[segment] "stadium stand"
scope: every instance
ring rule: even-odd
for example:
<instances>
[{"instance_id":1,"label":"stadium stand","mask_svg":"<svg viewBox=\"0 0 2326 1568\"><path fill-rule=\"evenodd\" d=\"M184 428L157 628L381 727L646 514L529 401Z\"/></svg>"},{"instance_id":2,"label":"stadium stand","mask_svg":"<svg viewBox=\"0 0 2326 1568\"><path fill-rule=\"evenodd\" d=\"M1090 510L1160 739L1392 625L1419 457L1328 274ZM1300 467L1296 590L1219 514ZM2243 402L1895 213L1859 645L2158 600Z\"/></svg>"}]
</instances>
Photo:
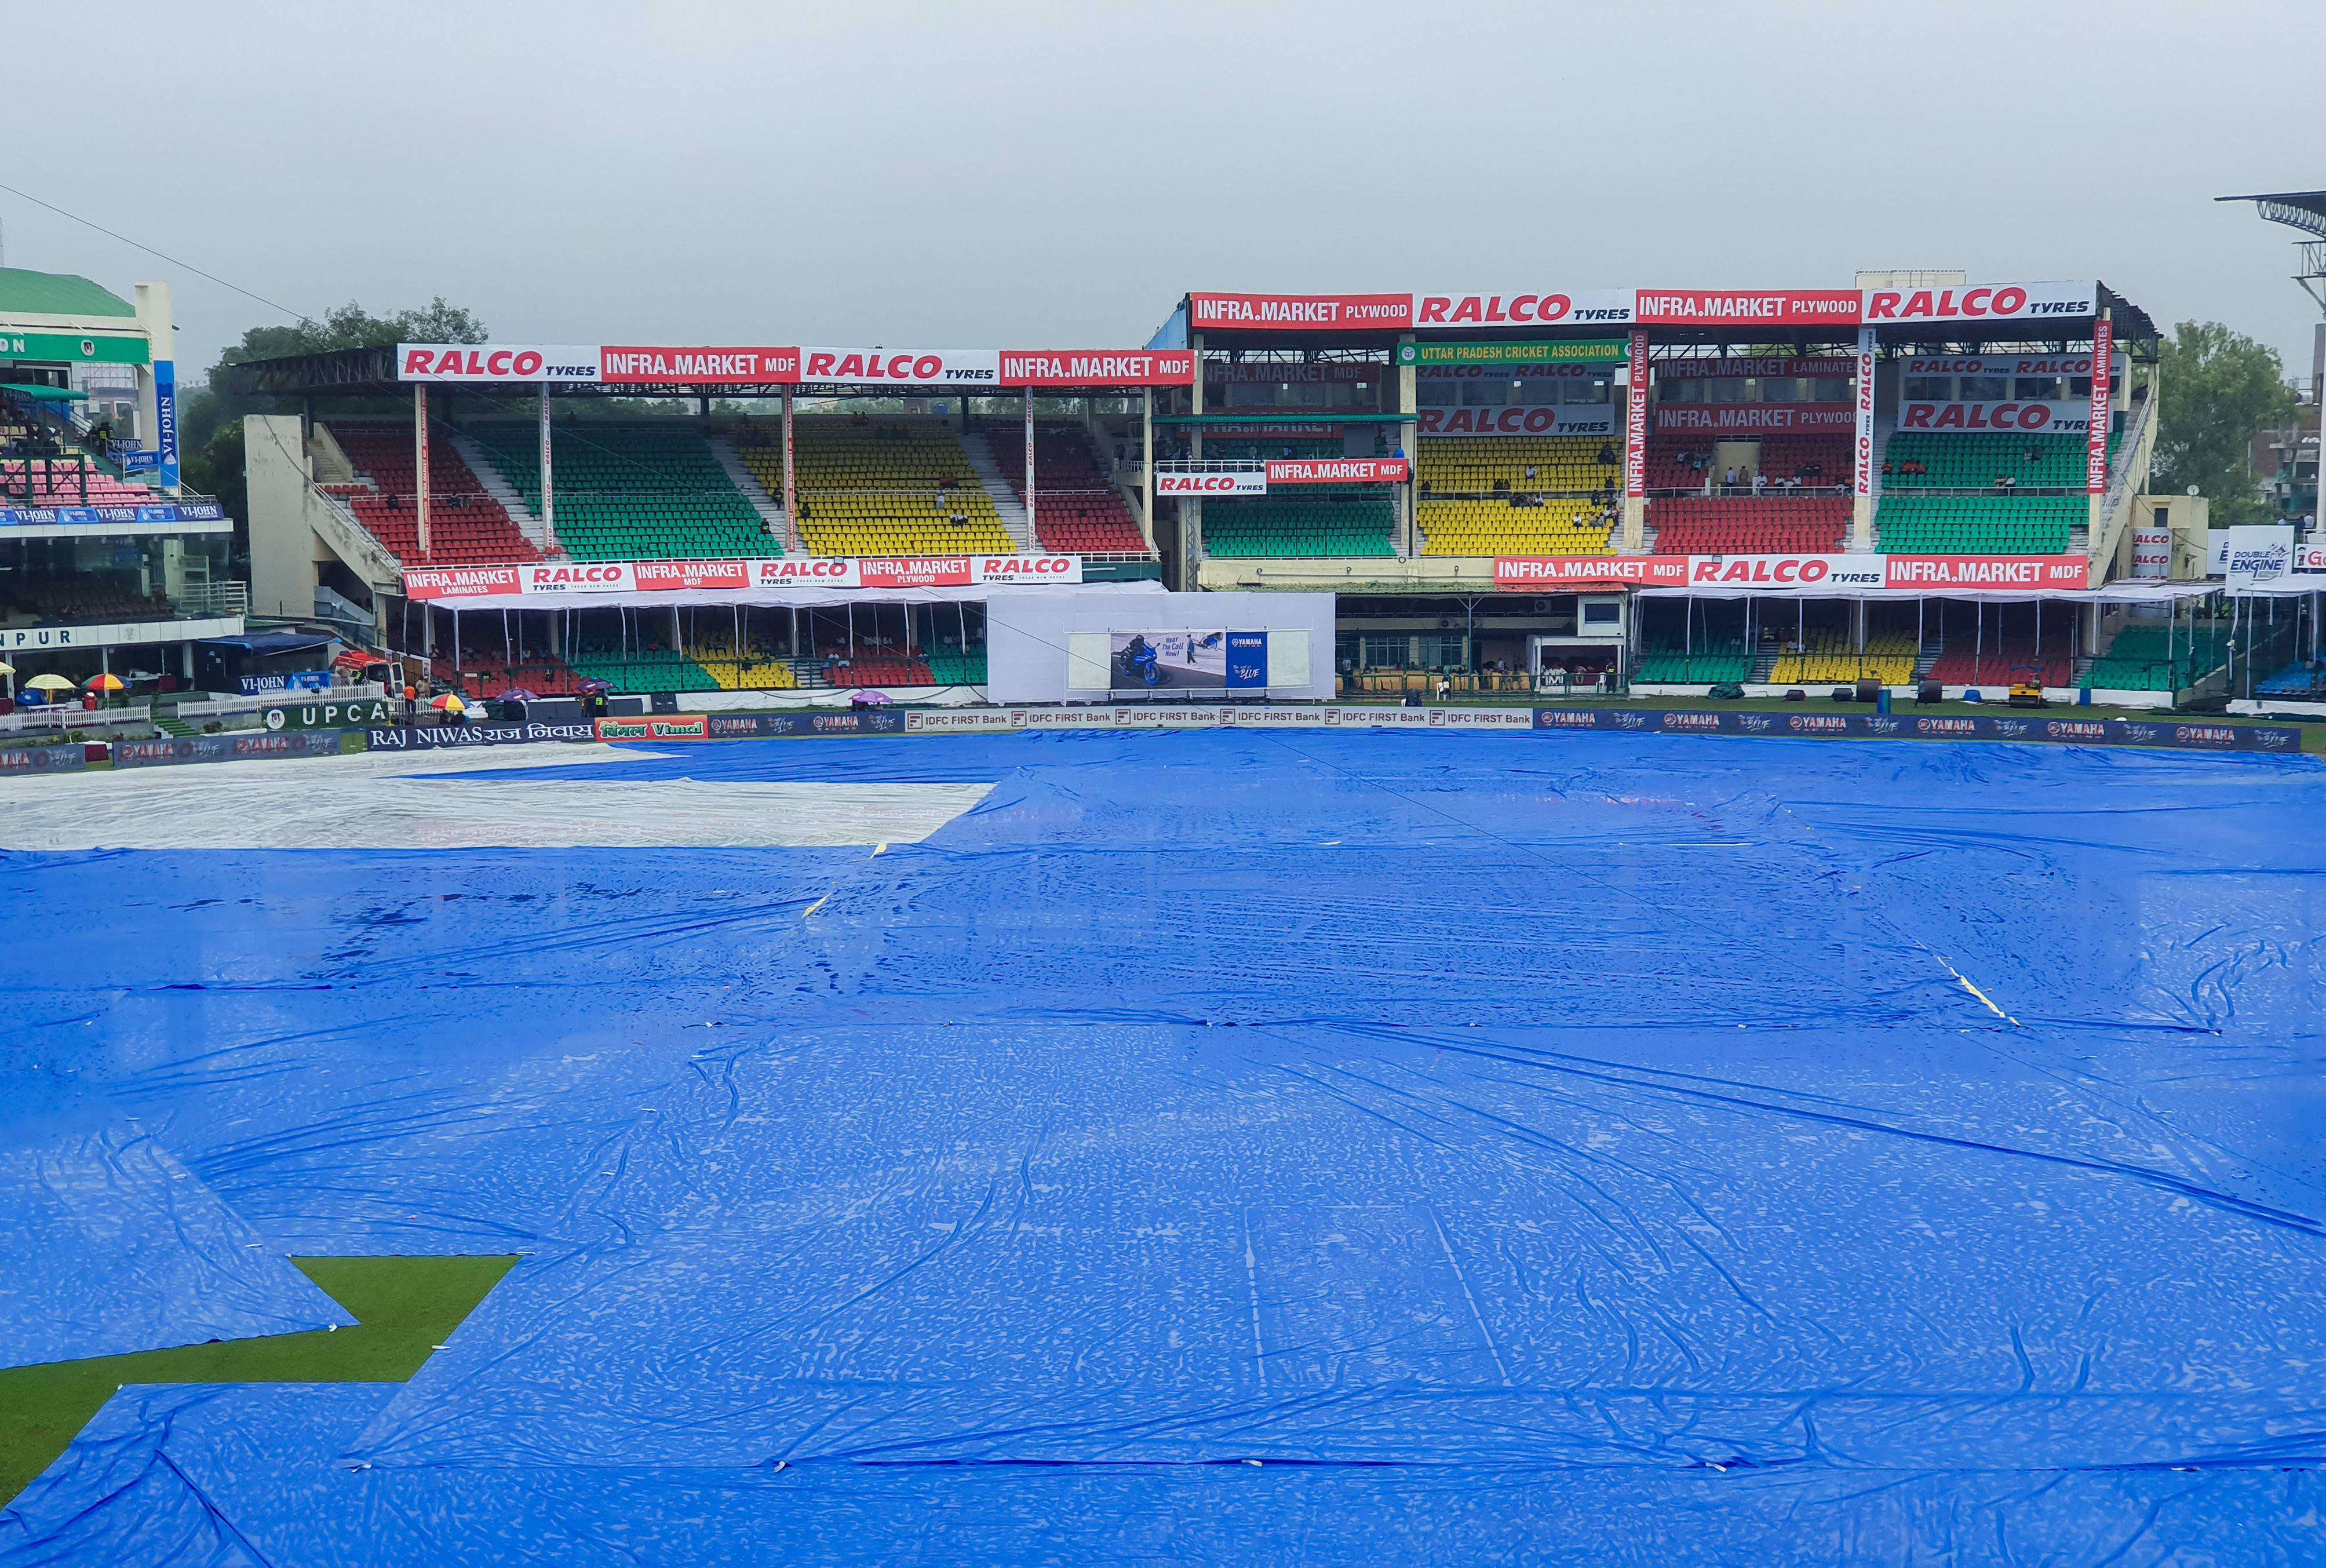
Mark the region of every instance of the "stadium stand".
<instances>
[{"instance_id":1,"label":"stadium stand","mask_svg":"<svg viewBox=\"0 0 2326 1568\"><path fill-rule=\"evenodd\" d=\"M430 550L423 554L418 542L416 454L409 424L374 424L334 421L328 427L363 484L328 487L346 500L364 526L403 563L423 565L505 564L539 560L542 554L483 486L442 431L430 431Z\"/></svg>"},{"instance_id":2,"label":"stadium stand","mask_svg":"<svg viewBox=\"0 0 2326 1568\"><path fill-rule=\"evenodd\" d=\"M1772 487L1782 481L1794 481L1805 488L1848 488L1854 475L1849 436L1838 434L1779 434L1736 438L1758 441L1760 469ZM1717 489L1720 477L1711 472L1716 437L1704 431L1677 431L1651 435L1647 457L1647 487L1651 490L1704 490L1708 485Z\"/></svg>"},{"instance_id":3,"label":"stadium stand","mask_svg":"<svg viewBox=\"0 0 2326 1568\"><path fill-rule=\"evenodd\" d=\"M929 686L938 683L928 662L918 658L859 658L834 662L826 673L833 687L860 688L899 686L910 687Z\"/></svg>"},{"instance_id":4,"label":"stadium stand","mask_svg":"<svg viewBox=\"0 0 2326 1568\"><path fill-rule=\"evenodd\" d=\"M1363 491L1326 492L1302 500L1215 498L1205 505L1204 521L1205 549L1209 555L1229 558L1289 557L1393 557L1394 506L1390 500Z\"/></svg>"},{"instance_id":5,"label":"stadium stand","mask_svg":"<svg viewBox=\"0 0 2326 1568\"><path fill-rule=\"evenodd\" d=\"M1781 654L1772 665L1767 683L1782 685L1850 682L1870 678L1888 686L1911 683L1918 654L1912 632L1902 630L1869 634L1862 654L1854 647L1851 634L1838 629L1811 629L1805 650Z\"/></svg>"},{"instance_id":6,"label":"stadium stand","mask_svg":"<svg viewBox=\"0 0 2326 1568\"><path fill-rule=\"evenodd\" d=\"M175 614L167 598L159 594L144 595L134 591L135 571L46 574L10 571L0 575L0 584L12 608L42 621L142 621L168 619Z\"/></svg>"},{"instance_id":7,"label":"stadium stand","mask_svg":"<svg viewBox=\"0 0 2326 1568\"><path fill-rule=\"evenodd\" d=\"M725 559L780 555L783 546L729 478L697 430L683 427L635 427L577 422L558 426L554 432L554 522L559 545L575 560ZM467 430L493 464L536 512L541 505L538 426L530 424L479 424Z\"/></svg>"},{"instance_id":8,"label":"stadium stand","mask_svg":"<svg viewBox=\"0 0 2326 1568\"><path fill-rule=\"evenodd\" d=\"M152 503L158 498L154 489L119 478L93 463L75 458L0 460L0 503L29 507L131 506Z\"/></svg>"},{"instance_id":9,"label":"stadium stand","mask_svg":"<svg viewBox=\"0 0 2326 1568\"><path fill-rule=\"evenodd\" d=\"M1081 426L1037 431L1035 450L1037 493L1034 519L1036 541L1044 550L1063 553L1126 552L1147 553L1149 547L1122 496L1107 478ZM985 432L996 465L1015 495L1023 502L1025 447L1022 426L1011 431L991 430Z\"/></svg>"},{"instance_id":10,"label":"stadium stand","mask_svg":"<svg viewBox=\"0 0 2326 1568\"><path fill-rule=\"evenodd\" d=\"M582 678L603 681L617 692L639 693L657 691L705 692L722 690L722 683L701 664L673 649L649 647L627 651L600 649L578 653L571 660L572 668Z\"/></svg>"},{"instance_id":11,"label":"stadium stand","mask_svg":"<svg viewBox=\"0 0 2326 1568\"><path fill-rule=\"evenodd\" d=\"M795 421L795 464L798 506L794 524L812 553L823 555L1013 553L1016 548L954 431L934 419L804 417ZM783 454L777 439L755 431L738 453L746 469L775 495L783 489Z\"/></svg>"},{"instance_id":12,"label":"stadium stand","mask_svg":"<svg viewBox=\"0 0 2326 1568\"><path fill-rule=\"evenodd\" d=\"M1417 441L1416 484L1439 495L1491 495L1505 489L1511 492L1593 496L1611 494L1622 484L1619 444L1602 437L1498 437L1474 439L1421 439Z\"/></svg>"},{"instance_id":13,"label":"stadium stand","mask_svg":"<svg viewBox=\"0 0 2326 1568\"><path fill-rule=\"evenodd\" d=\"M739 653L731 631L696 634L686 652L690 659L709 673L722 690L792 690L800 684L797 673L790 662L747 638L746 645Z\"/></svg>"},{"instance_id":14,"label":"stadium stand","mask_svg":"<svg viewBox=\"0 0 2326 1568\"><path fill-rule=\"evenodd\" d=\"M2040 670L2042 685L2063 688L2074 684L2074 626L2056 613L2043 629L2040 645L2033 630L2035 617L2033 607L1990 607L1982 617L1984 627L1966 634L1965 617L1955 613L1946 633L1945 646L1923 677L1950 686L2004 686L2023 680L2030 668ZM2000 629L2010 620L2017 620L2022 629Z\"/></svg>"},{"instance_id":15,"label":"stadium stand","mask_svg":"<svg viewBox=\"0 0 2326 1568\"><path fill-rule=\"evenodd\" d=\"M1515 496L1502 499L1423 500L1418 504L1418 522L1423 535L1423 555L1612 554L1610 537L1616 520L1610 508L1588 499L1521 500Z\"/></svg>"},{"instance_id":16,"label":"stadium stand","mask_svg":"<svg viewBox=\"0 0 2326 1568\"><path fill-rule=\"evenodd\" d=\"M2196 628L2135 626L2119 630L2107 652L2091 663L2078 682L2081 687L2103 690L2169 691L2190 686L2225 664L2224 633L2213 626Z\"/></svg>"},{"instance_id":17,"label":"stadium stand","mask_svg":"<svg viewBox=\"0 0 2326 1568\"><path fill-rule=\"evenodd\" d=\"M2256 688L2257 694L2314 700L2322 689L2326 689L2326 667L2309 661L2297 661L2278 670L2259 682Z\"/></svg>"},{"instance_id":18,"label":"stadium stand","mask_svg":"<svg viewBox=\"0 0 2326 1568\"><path fill-rule=\"evenodd\" d=\"M2028 555L2064 553L2069 548L2071 530L2086 523L2089 512L2085 496L1942 496L1893 493L1883 496L1875 516L1879 551L1895 553Z\"/></svg>"},{"instance_id":19,"label":"stadium stand","mask_svg":"<svg viewBox=\"0 0 2326 1568\"><path fill-rule=\"evenodd\" d=\"M1707 685L1726 682L1741 683L1749 678L1753 659L1733 640L1724 647L1709 650L1700 647L1691 650L1669 645L1643 652L1632 677L1636 683Z\"/></svg>"},{"instance_id":20,"label":"stadium stand","mask_svg":"<svg viewBox=\"0 0 2326 1568\"><path fill-rule=\"evenodd\" d=\"M1884 457L1882 485L1885 492L1912 488L1987 489L2008 478L2019 489L2071 489L2081 493L2086 481L2087 443L2081 435L1936 432L1901 431L1892 434Z\"/></svg>"},{"instance_id":21,"label":"stadium stand","mask_svg":"<svg viewBox=\"0 0 2326 1568\"><path fill-rule=\"evenodd\" d=\"M935 682L941 685L984 685L987 680L986 654L982 649L975 649L965 654L956 650L935 653L929 655L926 661Z\"/></svg>"},{"instance_id":22,"label":"stadium stand","mask_svg":"<svg viewBox=\"0 0 2326 1568\"><path fill-rule=\"evenodd\" d=\"M1653 551L1659 554L1713 554L1765 552L1827 553L1839 550L1849 529L1852 502L1848 496L1779 496L1656 497L1647 503L1647 522L1654 532Z\"/></svg>"}]
</instances>

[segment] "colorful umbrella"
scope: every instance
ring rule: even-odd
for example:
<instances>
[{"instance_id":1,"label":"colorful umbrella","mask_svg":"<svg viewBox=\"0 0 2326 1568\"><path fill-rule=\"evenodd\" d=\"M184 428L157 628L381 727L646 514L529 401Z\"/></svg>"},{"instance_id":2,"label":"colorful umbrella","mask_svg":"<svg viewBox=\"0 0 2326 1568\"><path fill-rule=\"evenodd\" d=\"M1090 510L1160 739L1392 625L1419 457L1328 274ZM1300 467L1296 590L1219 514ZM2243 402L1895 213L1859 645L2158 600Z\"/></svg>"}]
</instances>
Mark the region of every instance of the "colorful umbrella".
<instances>
[{"instance_id":1,"label":"colorful umbrella","mask_svg":"<svg viewBox=\"0 0 2326 1568\"><path fill-rule=\"evenodd\" d=\"M465 710L466 704L459 696L447 692L430 700L428 707L451 713L459 713Z\"/></svg>"},{"instance_id":2,"label":"colorful umbrella","mask_svg":"<svg viewBox=\"0 0 2326 1568\"><path fill-rule=\"evenodd\" d=\"M109 673L101 673L89 678L86 684L87 690L101 691L111 691L126 690L125 682L117 676Z\"/></svg>"}]
</instances>

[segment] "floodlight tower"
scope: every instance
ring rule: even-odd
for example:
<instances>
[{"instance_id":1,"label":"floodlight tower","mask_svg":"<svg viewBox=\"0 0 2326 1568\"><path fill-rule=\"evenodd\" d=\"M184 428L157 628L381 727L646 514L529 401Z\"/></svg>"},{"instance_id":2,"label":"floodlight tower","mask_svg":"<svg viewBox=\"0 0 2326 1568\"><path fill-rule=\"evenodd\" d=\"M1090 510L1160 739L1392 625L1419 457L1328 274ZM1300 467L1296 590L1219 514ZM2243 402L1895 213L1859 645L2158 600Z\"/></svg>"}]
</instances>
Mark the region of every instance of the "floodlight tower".
<instances>
[{"instance_id":1,"label":"floodlight tower","mask_svg":"<svg viewBox=\"0 0 2326 1568\"><path fill-rule=\"evenodd\" d=\"M2223 197L2220 201L2253 201L2261 218L2293 228L2309 237L2297 241L2298 268L2294 280L2326 314L2326 191L2298 191ZM2316 466L2316 497L2312 529L2312 537L2326 533L2326 320L2314 326L2312 380L2312 407L2321 414L2321 432ZM2293 451L2298 463L2300 435L2298 424L2293 438Z\"/></svg>"}]
</instances>

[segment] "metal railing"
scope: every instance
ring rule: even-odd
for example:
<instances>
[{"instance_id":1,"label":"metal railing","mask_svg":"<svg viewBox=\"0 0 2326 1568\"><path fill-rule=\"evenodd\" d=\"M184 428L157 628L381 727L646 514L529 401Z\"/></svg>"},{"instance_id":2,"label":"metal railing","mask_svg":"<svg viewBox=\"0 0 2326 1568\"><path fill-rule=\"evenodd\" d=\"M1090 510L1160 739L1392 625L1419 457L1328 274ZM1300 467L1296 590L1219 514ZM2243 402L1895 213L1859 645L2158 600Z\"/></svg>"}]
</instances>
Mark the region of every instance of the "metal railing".
<instances>
[{"instance_id":1,"label":"metal railing","mask_svg":"<svg viewBox=\"0 0 2326 1568\"><path fill-rule=\"evenodd\" d=\"M29 708L19 707L14 712L0 716L0 734L57 733L126 728L152 728L150 704L120 708L101 708L92 711L75 705L60 704Z\"/></svg>"},{"instance_id":2,"label":"metal railing","mask_svg":"<svg viewBox=\"0 0 2326 1568\"><path fill-rule=\"evenodd\" d=\"M248 609L248 585L237 580L224 580L207 583L187 583L170 601L178 615L188 617L246 617Z\"/></svg>"}]
</instances>

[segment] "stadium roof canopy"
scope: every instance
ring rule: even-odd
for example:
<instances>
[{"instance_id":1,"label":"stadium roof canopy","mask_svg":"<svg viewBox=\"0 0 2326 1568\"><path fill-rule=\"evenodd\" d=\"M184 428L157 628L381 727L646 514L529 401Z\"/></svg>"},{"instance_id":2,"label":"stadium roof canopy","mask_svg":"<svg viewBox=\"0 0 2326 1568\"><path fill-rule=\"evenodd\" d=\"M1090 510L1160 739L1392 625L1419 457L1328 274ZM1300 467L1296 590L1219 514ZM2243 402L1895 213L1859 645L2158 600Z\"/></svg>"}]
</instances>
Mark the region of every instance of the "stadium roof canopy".
<instances>
[{"instance_id":1,"label":"stadium roof canopy","mask_svg":"<svg viewBox=\"0 0 2326 1568\"><path fill-rule=\"evenodd\" d=\"M53 274L23 269L0 268L0 320L14 316L135 318L135 307L88 278L74 274Z\"/></svg>"},{"instance_id":2,"label":"stadium roof canopy","mask_svg":"<svg viewBox=\"0 0 2326 1568\"><path fill-rule=\"evenodd\" d=\"M2216 198L2220 202L2253 201L2263 218L2321 237L2326 237L2326 190L2237 195Z\"/></svg>"}]
</instances>

